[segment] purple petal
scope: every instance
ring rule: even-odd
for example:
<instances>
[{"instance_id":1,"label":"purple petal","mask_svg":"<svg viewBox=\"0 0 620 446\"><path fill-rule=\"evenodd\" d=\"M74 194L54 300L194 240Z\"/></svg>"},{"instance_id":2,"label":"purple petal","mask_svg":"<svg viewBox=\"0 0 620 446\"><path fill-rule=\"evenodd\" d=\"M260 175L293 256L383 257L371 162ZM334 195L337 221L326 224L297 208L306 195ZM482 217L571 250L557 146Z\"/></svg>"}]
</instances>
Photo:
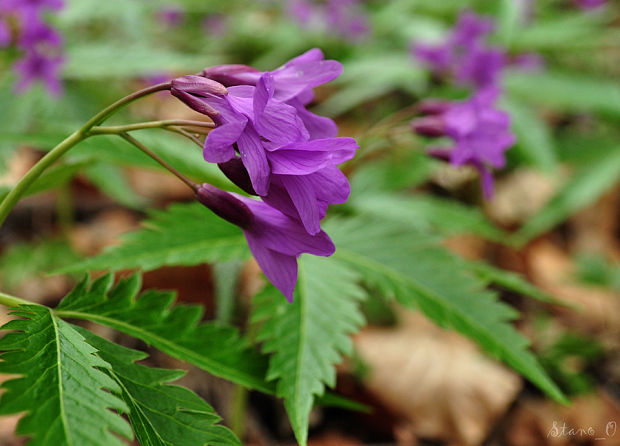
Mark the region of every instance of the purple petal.
<instances>
[{"instance_id":1,"label":"purple petal","mask_svg":"<svg viewBox=\"0 0 620 446\"><path fill-rule=\"evenodd\" d=\"M298 115L302 121L308 132L311 140L322 138L336 137L338 133L338 128L336 124L332 119L314 114L306 109L302 103L296 98L287 102L291 105L297 110Z\"/></svg>"},{"instance_id":2,"label":"purple petal","mask_svg":"<svg viewBox=\"0 0 620 446\"><path fill-rule=\"evenodd\" d=\"M329 166L305 177L319 200L332 204L339 204L347 201L350 194L350 186L347 177L335 166Z\"/></svg>"},{"instance_id":3,"label":"purple petal","mask_svg":"<svg viewBox=\"0 0 620 446\"><path fill-rule=\"evenodd\" d=\"M293 295L297 280L298 270L296 257L277 252L266 247L262 244L260 239L255 237L251 232L244 231L249 248L261 269L267 278L277 289L281 291L289 302L293 302Z\"/></svg>"},{"instance_id":4,"label":"purple petal","mask_svg":"<svg viewBox=\"0 0 620 446\"><path fill-rule=\"evenodd\" d=\"M270 170L266 155L260 137L253 128L250 123L239 137L237 142L242 161L247 170L251 180L253 187L257 194L262 195L266 195L269 187L269 182Z\"/></svg>"},{"instance_id":5,"label":"purple petal","mask_svg":"<svg viewBox=\"0 0 620 446\"><path fill-rule=\"evenodd\" d=\"M307 232L312 235L317 234L320 230L319 210L317 204L317 198L314 192L312 185L305 176L298 176L282 175L281 180L283 185L286 189L296 209L302 223Z\"/></svg>"},{"instance_id":6,"label":"purple petal","mask_svg":"<svg viewBox=\"0 0 620 446\"><path fill-rule=\"evenodd\" d=\"M342 74L343 69L341 64L334 60L320 60L300 63L288 64L284 67L273 72L276 88L275 98L282 101L286 101L293 98L308 88L313 88L328 82L336 78Z\"/></svg>"},{"instance_id":7,"label":"purple petal","mask_svg":"<svg viewBox=\"0 0 620 446\"><path fill-rule=\"evenodd\" d=\"M359 147L353 138L343 137L327 138L298 143L289 144L269 153L269 158L273 172L278 174L291 175L306 175L317 171L329 165L339 164L349 160L355 155L355 151Z\"/></svg>"}]
</instances>

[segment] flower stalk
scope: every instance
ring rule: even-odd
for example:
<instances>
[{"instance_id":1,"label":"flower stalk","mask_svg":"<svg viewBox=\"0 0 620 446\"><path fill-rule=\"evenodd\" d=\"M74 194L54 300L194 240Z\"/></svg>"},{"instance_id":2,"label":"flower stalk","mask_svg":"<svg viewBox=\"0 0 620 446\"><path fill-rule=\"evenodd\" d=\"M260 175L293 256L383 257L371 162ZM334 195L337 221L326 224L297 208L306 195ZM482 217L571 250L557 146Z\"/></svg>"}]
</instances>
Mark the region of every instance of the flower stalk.
<instances>
[{"instance_id":1,"label":"flower stalk","mask_svg":"<svg viewBox=\"0 0 620 446\"><path fill-rule=\"evenodd\" d=\"M4 200L0 203L0 228L13 208L27 191L30 186L57 160L78 143L92 135L91 130L103 122L120 109L129 104L141 98L153 93L170 89L170 82L155 85L135 92L119 100L105 108L94 116L81 127L56 146L32 167L7 195Z\"/></svg>"}]
</instances>

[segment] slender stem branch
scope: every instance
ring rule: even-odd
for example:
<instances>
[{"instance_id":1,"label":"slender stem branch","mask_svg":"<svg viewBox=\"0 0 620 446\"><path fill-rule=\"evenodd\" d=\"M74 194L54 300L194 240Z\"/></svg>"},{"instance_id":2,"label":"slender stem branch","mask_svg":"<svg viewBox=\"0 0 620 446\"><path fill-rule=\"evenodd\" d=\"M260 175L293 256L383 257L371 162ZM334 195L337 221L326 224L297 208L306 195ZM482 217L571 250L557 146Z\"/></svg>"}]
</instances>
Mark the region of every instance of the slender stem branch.
<instances>
[{"instance_id":1,"label":"slender stem branch","mask_svg":"<svg viewBox=\"0 0 620 446\"><path fill-rule=\"evenodd\" d=\"M193 182L183 175L171 165L149 149L144 145L133 137L127 133L119 133L119 137L120 136L143 152L148 156L152 158L182 181L195 192L199 189L197 184Z\"/></svg>"},{"instance_id":2,"label":"slender stem branch","mask_svg":"<svg viewBox=\"0 0 620 446\"><path fill-rule=\"evenodd\" d=\"M85 138L80 129L70 135L63 141L55 147L49 152L30 169L7 195L0 205L0 227L12 209L29 188L39 176L59 158L79 142Z\"/></svg>"},{"instance_id":3,"label":"slender stem branch","mask_svg":"<svg viewBox=\"0 0 620 446\"><path fill-rule=\"evenodd\" d=\"M188 131L182 128L176 127L170 127L165 130L167 130L180 134L184 136L192 141L202 149L203 145L202 141Z\"/></svg>"},{"instance_id":4,"label":"slender stem branch","mask_svg":"<svg viewBox=\"0 0 620 446\"><path fill-rule=\"evenodd\" d=\"M153 121L117 126L97 126L92 128L89 133L92 135L111 134L116 134L134 131L137 130L159 128L164 128L174 126L190 126L210 129L214 128L214 124L209 122L194 121L188 120L161 120L159 121Z\"/></svg>"},{"instance_id":5,"label":"slender stem branch","mask_svg":"<svg viewBox=\"0 0 620 446\"><path fill-rule=\"evenodd\" d=\"M98 113L85 123L81 128L70 135L64 140L50 151L29 170L14 187L0 204L0 228L12 209L38 177L58 159L79 142L90 136L90 130L95 126L100 124L119 109L140 98L156 92L170 89L171 84L169 82L152 86L135 92L115 102Z\"/></svg>"},{"instance_id":6,"label":"slender stem branch","mask_svg":"<svg viewBox=\"0 0 620 446\"><path fill-rule=\"evenodd\" d=\"M20 305L37 305L36 303L32 302L13 296L0 292L0 304L8 307L12 307Z\"/></svg>"},{"instance_id":7,"label":"slender stem branch","mask_svg":"<svg viewBox=\"0 0 620 446\"><path fill-rule=\"evenodd\" d=\"M82 128L83 133L87 133L92 128L100 124L119 109L140 98L156 92L168 90L172 87L170 82L166 82L149 87L135 92L117 101L104 109L91 118Z\"/></svg>"}]
</instances>

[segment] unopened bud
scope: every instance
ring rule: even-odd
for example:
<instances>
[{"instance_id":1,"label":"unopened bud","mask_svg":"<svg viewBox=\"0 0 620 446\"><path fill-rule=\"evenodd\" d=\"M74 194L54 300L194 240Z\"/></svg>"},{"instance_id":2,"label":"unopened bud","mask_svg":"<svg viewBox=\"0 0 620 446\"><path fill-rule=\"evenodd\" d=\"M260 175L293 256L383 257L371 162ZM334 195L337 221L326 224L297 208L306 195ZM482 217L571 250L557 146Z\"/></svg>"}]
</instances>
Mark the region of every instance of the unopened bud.
<instances>
[{"instance_id":1,"label":"unopened bud","mask_svg":"<svg viewBox=\"0 0 620 446\"><path fill-rule=\"evenodd\" d=\"M223 191L207 183L200 185L196 193L196 199L220 217L244 229L249 228L253 219L253 215L247 205L230 193Z\"/></svg>"},{"instance_id":2,"label":"unopened bud","mask_svg":"<svg viewBox=\"0 0 620 446\"><path fill-rule=\"evenodd\" d=\"M206 68L203 72L203 76L218 82L228 87L238 85L256 85L256 84L262 73L258 70L250 66L237 64L232 64L228 65L222 65Z\"/></svg>"},{"instance_id":3,"label":"unopened bud","mask_svg":"<svg viewBox=\"0 0 620 446\"><path fill-rule=\"evenodd\" d=\"M442 114L446 112L450 109L452 105L450 102L432 99L423 101L417 104L416 109L420 114L425 115L438 115Z\"/></svg>"},{"instance_id":4,"label":"unopened bud","mask_svg":"<svg viewBox=\"0 0 620 446\"><path fill-rule=\"evenodd\" d=\"M223 163L218 163L218 166L228 179L245 192L251 195L257 195L252 185L250 177L245 167L242 162L241 158L237 157Z\"/></svg>"},{"instance_id":5,"label":"unopened bud","mask_svg":"<svg viewBox=\"0 0 620 446\"><path fill-rule=\"evenodd\" d=\"M417 133L424 136L431 137L438 137L445 136L445 126L444 121L441 117L433 116L415 119L411 123L412 129Z\"/></svg>"},{"instance_id":6,"label":"unopened bud","mask_svg":"<svg viewBox=\"0 0 620 446\"><path fill-rule=\"evenodd\" d=\"M202 114L212 117L219 115L218 111L206 103L202 98L210 96L222 96L228 93L227 89L221 84L213 80L201 76L191 75L188 75L175 79L171 83L171 94L178 98L192 109Z\"/></svg>"}]
</instances>

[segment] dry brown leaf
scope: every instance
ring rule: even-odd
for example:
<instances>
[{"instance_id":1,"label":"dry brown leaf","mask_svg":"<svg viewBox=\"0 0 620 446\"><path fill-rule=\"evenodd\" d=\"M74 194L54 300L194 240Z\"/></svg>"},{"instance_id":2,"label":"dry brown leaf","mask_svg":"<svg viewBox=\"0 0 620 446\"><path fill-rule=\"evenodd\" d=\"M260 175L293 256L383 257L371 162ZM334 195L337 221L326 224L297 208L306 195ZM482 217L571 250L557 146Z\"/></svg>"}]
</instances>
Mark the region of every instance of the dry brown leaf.
<instances>
[{"instance_id":1,"label":"dry brown leaf","mask_svg":"<svg viewBox=\"0 0 620 446\"><path fill-rule=\"evenodd\" d=\"M589 333L603 335L603 339L615 345L620 337L620 296L616 293L597 287L583 285L576 282L574 278L574 264L571 258L561 250L548 241L542 241L532 246L527 253L530 277L535 284L559 300L575 307L575 309L565 308L558 310L566 319L569 326Z\"/></svg>"},{"instance_id":2,"label":"dry brown leaf","mask_svg":"<svg viewBox=\"0 0 620 446\"><path fill-rule=\"evenodd\" d=\"M119 209L101 212L96 218L86 223L78 225L72 230L69 236L70 242L75 251L85 256L92 256L100 253L105 247L120 243L120 235L137 227L138 223L136 219L130 212Z\"/></svg>"},{"instance_id":3,"label":"dry brown leaf","mask_svg":"<svg viewBox=\"0 0 620 446\"><path fill-rule=\"evenodd\" d=\"M362 331L355 339L356 349L370 370L365 380L366 385L385 405L408 419L418 437L447 440L456 445L478 445L485 439L493 423L507 408L521 388L521 380L516 374L481 353L472 342L453 332L439 328L417 313L404 312L403 324L395 329L370 329Z\"/></svg>"},{"instance_id":4,"label":"dry brown leaf","mask_svg":"<svg viewBox=\"0 0 620 446\"><path fill-rule=\"evenodd\" d=\"M506 175L497 182L495 196L493 200L487 203L487 211L491 218L503 225L508 226L524 222L540 210L547 202L557 189L559 181L534 170L520 169L513 173Z\"/></svg>"},{"instance_id":5,"label":"dry brown leaf","mask_svg":"<svg viewBox=\"0 0 620 446\"><path fill-rule=\"evenodd\" d=\"M519 404L505 432L505 445L510 446L568 446L585 445L620 446L620 430L617 425L620 421L620 410L617 402L602 391L593 394L577 397L570 406L562 406L547 400L527 400Z\"/></svg>"}]
</instances>

